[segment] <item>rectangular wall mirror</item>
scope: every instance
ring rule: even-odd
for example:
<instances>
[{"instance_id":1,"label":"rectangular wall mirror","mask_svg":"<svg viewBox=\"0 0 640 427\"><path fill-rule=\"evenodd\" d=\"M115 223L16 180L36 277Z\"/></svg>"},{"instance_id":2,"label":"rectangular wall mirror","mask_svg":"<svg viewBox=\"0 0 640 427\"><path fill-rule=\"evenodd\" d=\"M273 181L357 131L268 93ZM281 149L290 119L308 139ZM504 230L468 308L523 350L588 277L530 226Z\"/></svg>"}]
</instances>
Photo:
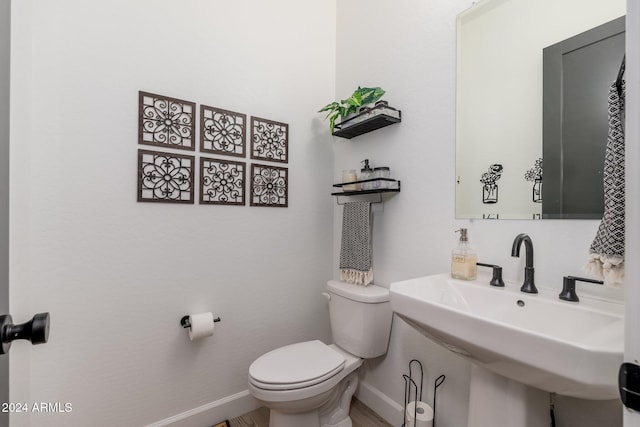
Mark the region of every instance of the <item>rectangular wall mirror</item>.
<instances>
[{"instance_id":1,"label":"rectangular wall mirror","mask_svg":"<svg viewBox=\"0 0 640 427\"><path fill-rule=\"evenodd\" d=\"M601 180L607 129L607 99L610 85L616 78L624 50L624 30L625 0L484 0L458 16L456 132L456 218L523 219L564 218L571 219L600 218L602 214L602 184L598 188L592 183ZM584 57L602 55L599 77L592 79ZM589 102L589 112L575 112L564 107ZM595 145L594 155L588 160L578 155L584 152L587 145ZM545 48L547 53L547 65L555 62L556 69L548 67L544 78ZM560 144L554 155L548 147L543 148L543 139L546 145ZM582 133L570 138L566 136L567 129ZM589 37L600 37L598 43L588 43ZM564 81L549 77L555 71ZM586 124L584 117L597 117ZM595 48L579 49L593 44ZM583 136L589 134L589 144Z\"/></svg>"}]
</instances>

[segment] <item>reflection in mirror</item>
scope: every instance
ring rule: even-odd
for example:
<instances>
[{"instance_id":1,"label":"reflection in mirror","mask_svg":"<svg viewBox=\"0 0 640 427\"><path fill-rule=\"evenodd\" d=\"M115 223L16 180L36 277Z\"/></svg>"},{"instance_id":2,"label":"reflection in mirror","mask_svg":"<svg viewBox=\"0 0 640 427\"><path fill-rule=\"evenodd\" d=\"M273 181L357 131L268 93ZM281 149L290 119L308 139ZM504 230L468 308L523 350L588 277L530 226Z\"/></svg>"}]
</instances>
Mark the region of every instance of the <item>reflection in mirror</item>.
<instances>
[{"instance_id":1,"label":"reflection in mirror","mask_svg":"<svg viewBox=\"0 0 640 427\"><path fill-rule=\"evenodd\" d=\"M624 15L626 11L625 0L484 0L458 16L457 126L456 135L456 218L542 219L546 187L559 186L544 175L544 187L542 181L545 163L543 157L543 50ZM595 100L606 110L608 87L616 78L616 70ZM579 195L579 199L603 196L594 196L599 191L583 184L582 189L590 190ZM573 160L570 154L563 165L581 165L580 160ZM606 143L606 114L601 119L605 127L602 151ZM548 218L574 218L564 215L544 215ZM496 166L500 167L498 176L492 176ZM620 65L621 57L616 59L614 69ZM577 217L586 218L597 217L601 214ZM571 173L569 168L564 173Z\"/></svg>"},{"instance_id":2,"label":"reflection in mirror","mask_svg":"<svg viewBox=\"0 0 640 427\"><path fill-rule=\"evenodd\" d=\"M625 52L625 16L614 20L543 49L543 155L545 165L543 195L542 218L571 218L598 219L602 217L604 206L603 172L608 130L608 105L602 97L609 94L614 78L618 74Z\"/></svg>"}]
</instances>

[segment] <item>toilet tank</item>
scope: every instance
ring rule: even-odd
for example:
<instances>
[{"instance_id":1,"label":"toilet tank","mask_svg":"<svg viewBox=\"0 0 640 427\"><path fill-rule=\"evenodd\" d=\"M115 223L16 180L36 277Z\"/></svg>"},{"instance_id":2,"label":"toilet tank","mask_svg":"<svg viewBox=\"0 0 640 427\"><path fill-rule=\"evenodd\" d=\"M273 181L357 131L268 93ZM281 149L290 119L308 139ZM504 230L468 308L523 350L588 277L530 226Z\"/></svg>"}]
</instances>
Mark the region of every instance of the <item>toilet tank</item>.
<instances>
[{"instance_id":1,"label":"toilet tank","mask_svg":"<svg viewBox=\"0 0 640 427\"><path fill-rule=\"evenodd\" d=\"M373 358L385 354L388 348L392 319L392 310L390 304L389 289L375 285L361 286L333 280L327 283L327 289L330 295L329 304L329 312L334 343L343 349L356 356L363 358Z\"/></svg>"}]
</instances>

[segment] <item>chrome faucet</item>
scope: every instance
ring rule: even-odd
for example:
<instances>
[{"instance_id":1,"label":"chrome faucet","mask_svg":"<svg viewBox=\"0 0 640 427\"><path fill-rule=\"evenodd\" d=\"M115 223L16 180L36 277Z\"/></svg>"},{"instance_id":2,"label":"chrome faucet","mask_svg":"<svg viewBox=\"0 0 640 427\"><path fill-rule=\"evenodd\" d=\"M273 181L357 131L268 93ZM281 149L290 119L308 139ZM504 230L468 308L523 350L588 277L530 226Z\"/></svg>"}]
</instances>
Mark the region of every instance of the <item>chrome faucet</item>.
<instances>
[{"instance_id":1,"label":"chrome faucet","mask_svg":"<svg viewBox=\"0 0 640 427\"><path fill-rule=\"evenodd\" d=\"M519 257L521 244L524 242L525 246L526 254L524 276L524 281L520 291L527 293L539 293L534 282L534 277L533 256L534 256L532 240L527 234L521 233L514 240L511 253L511 257Z\"/></svg>"}]
</instances>

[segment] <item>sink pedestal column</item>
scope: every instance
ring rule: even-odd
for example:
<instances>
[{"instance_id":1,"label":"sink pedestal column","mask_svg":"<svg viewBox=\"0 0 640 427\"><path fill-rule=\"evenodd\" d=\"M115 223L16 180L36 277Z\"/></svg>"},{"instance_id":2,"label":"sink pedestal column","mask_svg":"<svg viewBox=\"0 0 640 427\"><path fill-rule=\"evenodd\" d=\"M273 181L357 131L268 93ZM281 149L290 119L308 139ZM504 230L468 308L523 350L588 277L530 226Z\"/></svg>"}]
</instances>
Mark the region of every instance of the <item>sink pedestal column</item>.
<instances>
[{"instance_id":1,"label":"sink pedestal column","mask_svg":"<svg viewBox=\"0 0 640 427\"><path fill-rule=\"evenodd\" d=\"M471 370L468 427L522 426L533 427L546 427L550 426L549 415L549 393L530 387L496 374L476 365L472 365Z\"/></svg>"}]
</instances>

